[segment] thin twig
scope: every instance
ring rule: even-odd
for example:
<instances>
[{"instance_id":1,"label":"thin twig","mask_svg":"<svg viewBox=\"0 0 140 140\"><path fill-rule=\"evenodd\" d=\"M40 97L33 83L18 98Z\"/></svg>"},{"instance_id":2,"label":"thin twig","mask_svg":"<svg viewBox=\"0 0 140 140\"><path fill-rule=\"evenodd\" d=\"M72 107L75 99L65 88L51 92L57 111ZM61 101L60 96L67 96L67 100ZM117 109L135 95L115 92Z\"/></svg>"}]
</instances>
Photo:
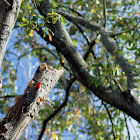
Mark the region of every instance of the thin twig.
<instances>
[{"instance_id":1,"label":"thin twig","mask_svg":"<svg viewBox=\"0 0 140 140\"><path fill-rule=\"evenodd\" d=\"M89 38L83 30L77 23L76 25L78 29L82 34L86 40L88 45L90 45L90 39Z\"/></svg>"},{"instance_id":2,"label":"thin twig","mask_svg":"<svg viewBox=\"0 0 140 140\"><path fill-rule=\"evenodd\" d=\"M125 123L127 130L128 140L130 140L130 133L129 128L127 122L127 118L125 114L123 112L124 116Z\"/></svg>"},{"instance_id":3,"label":"thin twig","mask_svg":"<svg viewBox=\"0 0 140 140\"><path fill-rule=\"evenodd\" d=\"M0 96L0 98L13 98L18 95L7 95L5 96Z\"/></svg>"},{"instance_id":4,"label":"thin twig","mask_svg":"<svg viewBox=\"0 0 140 140\"><path fill-rule=\"evenodd\" d=\"M58 55L57 57L49 48L43 47L41 48L35 48L32 50L20 56L20 58L34 51L35 50L39 50L43 49L48 51L49 52L57 59L58 59Z\"/></svg>"},{"instance_id":5,"label":"thin twig","mask_svg":"<svg viewBox=\"0 0 140 140\"><path fill-rule=\"evenodd\" d=\"M112 126L112 131L114 139L115 140L116 140L116 135L114 129L114 125L112 117L110 112L108 108L104 102L102 102L102 103L106 109L107 112Z\"/></svg>"},{"instance_id":6,"label":"thin twig","mask_svg":"<svg viewBox=\"0 0 140 140\"><path fill-rule=\"evenodd\" d=\"M103 25L105 29L106 27L107 22L106 9L106 0L103 0L104 9L103 10L104 20L104 24Z\"/></svg>"},{"instance_id":7,"label":"thin twig","mask_svg":"<svg viewBox=\"0 0 140 140\"><path fill-rule=\"evenodd\" d=\"M125 31L122 31L118 33L114 34L110 34L110 38L111 37L115 38L115 36L122 35L124 33L130 32L130 31L134 30L137 26L138 24L139 26L140 21L138 22L137 23L134 27L133 27Z\"/></svg>"},{"instance_id":8,"label":"thin twig","mask_svg":"<svg viewBox=\"0 0 140 140\"><path fill-rule=\"evenodd\" d=\"M94 38L91 42L89 38L80 26L76 24L77 27L82 34L83 36L86 40L89 47L87 51L84 56L84 60L87 60L88 57L90 52L94 50L92 50L93 46L94 44L95 46L95 40Z\"/></svg>"},{"instance_id":9,"label":"thin twig","mask_svg":"<svg viewBox=\"0 0 140 140\"><path fill-rule=\"evenodd\" d=\"M138 134L137 135L137 131L136 131L130 118L129 119L129 120L135 132L138 139L139 140L140 140L140 138Z\"/></svg>"},{"instance_id":10,"label":"thin twig","mask_svg":"<svg viewBox=\"0 0 140 140\"><path fill-rule=\"evenodd\" d=\"M81 14L73 8L68 7L66 6L62 6L66 8L67 8L72 11L76 13L77 14L79 14L77 15L83 17L83 15Z\"/></svg>"}]
</instances>

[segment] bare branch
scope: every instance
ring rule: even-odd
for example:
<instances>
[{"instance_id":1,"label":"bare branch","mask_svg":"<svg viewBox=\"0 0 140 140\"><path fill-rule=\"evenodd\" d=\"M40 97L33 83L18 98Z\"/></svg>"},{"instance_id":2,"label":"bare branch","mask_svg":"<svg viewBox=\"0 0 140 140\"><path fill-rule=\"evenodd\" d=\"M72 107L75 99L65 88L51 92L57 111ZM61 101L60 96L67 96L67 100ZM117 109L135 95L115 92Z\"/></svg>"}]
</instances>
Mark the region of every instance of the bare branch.
<instances>
[{"instance_id":1,"label":"bare branch","mask_svg":"<svg viewBox=\"0 0 140 140\"><path fill-rule=\"evenodd\" d=\"M138 139L139 140L140 140L140 138L134 126L130 117L129 116L129 120L133 128Z\"/></svg>"},{"instance_id":2,"label":"bare branch","mask_svg":"<svg viewBox=\"0 0 140 140\"><path fill-rule=\"evenodd\" d=\"M124 117L126 128L127 128L128 140L130 140L130 133L129 128L127 122L127 118L125 114L124 113Z\"/></svg>"},{"instance_id":3,"label":"bare branch","mask_svg":"<svg viewBox=\"0 0 140 140\"><path fill-rule=\"evenodd\" d=\"M82 34L86 40L88 45L90 45L90 39L89 38L80 26L76 24L77 27Z\"/></svg>"},{"instance_id":4,"label":"bare branch","mask_svg":"<svg viewBox=\"0 0 140 140\"><path fill-rule=\"evenodd\" d=\"M116 134L115 133L113 120L110 112L108 108L104 102L102 102L104 106L105 107L109 117L112 127L112 131L114 139L115 140L116 140Z\"/></svg>"},{"instance_id":5,"label":"bare branch","mask_svg":"<svg viewBox=\"0 0 140 140\"><path fill-rule=\"evenodd\" d=\"M107 21L106 8L106 0L103 0L104 9L103 10L104 20L104 24L103 25L105 29L106 27Z\"/></svg>"},{"instance_id":6,"label":"bare branch","mask_svg":"<svg viewBox=\"0 0 140 140\"><path fill-rule=\"evenodd\" d=\"M17 95L8 95L4 96L0 96L0 98L6 98L4 99L9 98L13 98Z\"/></svg>"}]
</instances>

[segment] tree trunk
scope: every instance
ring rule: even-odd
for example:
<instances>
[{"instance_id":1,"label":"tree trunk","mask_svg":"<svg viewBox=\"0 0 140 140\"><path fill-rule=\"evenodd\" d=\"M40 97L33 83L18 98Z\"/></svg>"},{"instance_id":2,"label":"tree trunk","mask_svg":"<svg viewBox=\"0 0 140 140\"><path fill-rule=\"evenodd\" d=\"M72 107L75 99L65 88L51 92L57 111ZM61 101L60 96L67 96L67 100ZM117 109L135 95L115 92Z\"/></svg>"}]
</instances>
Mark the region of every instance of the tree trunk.
<instances>
[{"instance_id":1,"label":"tree trunk","mask_svg":"<svg viewBox=\"0 0 140 140\"><path fill-rule=\"evenodd\" d=\"M48 101L47 98L53 87L63 73L63 68L62 68L58 70L54 69L50 66L47 66L44 62L37 70L33 78L29 83L27 87L24 92L24 95L20 97L15 105L11 107L11 108L4 119L0 125L0 140L18 140L24 131L28 126L34 119L37 116L42 104ZM38 85L38 83L42 83ZM41 88L40 86L41 84Z\"/></svg>"},{"instance_id":2,"label":"tree trunk","mask_svg":"<svg viewBox=\"0 0 140 140\"><path fill-rule=\"evenodd\" d=\"M0 3L0 67L1 67L3 59L5 54L6 48L8 44L8 42L10 38L12 31L15 25L15 24L19 11L22 0L1 0Z\"/></svg>"}]
</instances>

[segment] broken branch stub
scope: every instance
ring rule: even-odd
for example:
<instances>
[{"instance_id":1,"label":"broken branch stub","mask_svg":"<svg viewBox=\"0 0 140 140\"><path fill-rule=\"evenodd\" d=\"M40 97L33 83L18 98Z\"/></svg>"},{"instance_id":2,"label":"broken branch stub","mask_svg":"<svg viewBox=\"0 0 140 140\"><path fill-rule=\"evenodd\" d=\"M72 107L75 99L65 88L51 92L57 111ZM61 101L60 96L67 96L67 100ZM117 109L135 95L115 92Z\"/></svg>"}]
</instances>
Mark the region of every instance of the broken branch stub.
<instances>
[{"instance_id":1,"label":"broken branch stub","mask_svg":"<svg viewBox=\"0 0 140 140\"><path fill-rule=\"evenodd\" d=\"M54 69L50 66L47 66L47 64L43 63L37 70L33 78L29 83L27 87L24 92L24 95L20 97L15 105L11 107L11 108L4 119L3 120L0 125L0 140L18 140L24 131L36 116L37 116L40 109L42 105L46 100L47 102L47 96L48 98L49 94L56 83L63 73L63 68L62 68L58 70Z\"/></svg>"}]
</instances>

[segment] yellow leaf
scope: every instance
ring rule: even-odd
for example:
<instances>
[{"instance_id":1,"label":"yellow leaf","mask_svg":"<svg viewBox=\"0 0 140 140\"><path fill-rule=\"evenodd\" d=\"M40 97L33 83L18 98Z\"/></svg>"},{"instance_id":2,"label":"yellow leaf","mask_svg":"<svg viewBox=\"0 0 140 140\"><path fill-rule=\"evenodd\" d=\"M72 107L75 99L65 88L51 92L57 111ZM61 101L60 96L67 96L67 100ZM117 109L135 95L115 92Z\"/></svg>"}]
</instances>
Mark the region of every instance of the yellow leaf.
<instances>
[{"instance_id":1,"label":"yellow leaf","mask_svg":"<svg viewBox=\"0 0 140 140\"><path fill-rule=\"evenodd\" d=\"M64 59L63 58L61 62L64 63Z\"/></svg>"},{"instance_id":2,"label":"yellow leaf","mask_svg":"<svg viewBox=\"0 0 140 140\"><path fill-rule=\"evenodd\" d=\"M31 24L34 26L34 29L35 27L38 32L39 30L35 24Z\"/></svg>"},{"instance_id":3,"label":"yellow leaf","mask_svg":"<svg viewBox=\"0 0 140 140\"><path fill-rule=\"evenodd\" d=\"M125 74L124 70L122 73Z\"/></svg>"},{"instance_id":4,"label":"yellow leaf","mask_svg":"<svg viewBox=\"0 0 140 140\"><path fill-rule=\"evenodd\" d=\"M58 136L56 135L58 134L53 133L52 136L53 139L56 140Z\"/></svg>"},{"instance_id":5,"label":"yellow leaf","mask_svg":"<svg viewBox=\"0 0 140 140\"><path fill-rule=\"evenodd\" d=\"M114 41L114 38L112 38L112 41Z\"/></svg>"},{"instance_id":6,"label":"yellow leaf","mask_svg":"<svg viewBox=\"0 0 140 140\"><path fill-rule=\"evenodd\" d=\"M45 58L47 57L43 56L42 59L42 61L45 61Z\"/></svg>"},{"instance_id":7,"label":"yellow leaf","mask_svg":"<svg viewBox=\"0 0 140 140\"><path fill-rule=\"evenodd\" d=\"M124 35L126 35L125 31L123 34Z\"/></svg>"},{"instance_id":8,"label":"yellow leaf","mask_svg":"<svg viewBox=\"0 0 140 140\"><path fill-rule=\"evenodd\" d=\"M76 114L77 115L81 114L80 113L78 108L75 108Z\"/></svg>"},{"instance_id":9,"label":"yellow leaf","mask_svg":"<svg viewBox=\"0 0 140 140\"><path fill-rule=\"evenodd\" d=\"M8 67L9 66L3 65L3 71L5 71Z\"/></svg>"},{"instance_id":10,"label":"yellow leaf","mask_svg":"<svg viewBox=\"0 0 140 140\"><path fill-rule=\"evenodd\" d=\"M140 12L138 12L137 15L140 16Z\"/></svg>"},{"instance_id":11,"label":"yellow leaf","mask_svg":"<svg viewBox=\"0 0 140 140\"><path fill-rule=\"evenodd\" d=\"M48 31L49 40L52 41L52 36Z\"/></svg>"},{"instance_id":12,"label":"yellow leaf","mask_svg":"<svg viewBox=\"0 0 140 140\"><path fill-rule=\"evenodd\" d=\"M77 0L75 3L74 1L74 5L73 3L72 8L74 8L78 2Z\"/></svg>"},{"instance_id":13,"label":"yellow leaf","mask_svg":"<svg viewBox=\"0 0 140 140\"><path fill-rule=\"evenodd\" d=\"M117 66L116 65L115 70L118 70L119 67Z\"/></svg>"},{"instance_id":14,"label":"yellow leaf","mask_svg":"<svg viewBox=\"0 0 140 140\"><path fill-rule=\"evenodd\" d=\"M125 81L127 78L126 76L123 77Z\"/></svg>"},{"instance_id":15,"label":"yellow leaf","mask_svg":"<svg viewBox=\"0 0 140 140\"><path fill-rule=\"evenodd\" d=\"M34 33L34 30L31 29L29 36L31 36L32 37Z\"/></svg>"},{"instance_id":16,"label":"yellow leaf","mask_svg":"<svg viewBox=\"0 0 140 140\"><path fill-rule=\"evenodd\" d=\"M36 16L36 14L32 14L32 16Z\"/></svg>"},{"instance_id":17,"label":"yellow leaf","mask_svg":"<svg viewBox=\"0 0 140 140\"><path fill-rule=\"evenodd\" d=\"M28 9L31 9L32 7L28 2L27 5Z\"/></svg>"},{"instance_id":18,"label":"yellow leaf","mask_svg":"<svg viewBox=\"0 0 140 140\"><path fill-rule=\"evenodd\" d=\"M116 49L112 52L114 53L118 50Z\"/></svg>"},{"instance_id":19,"label":"yellow leaf","mask_svg":"<svg viewBox=\"0 0 140 140\"><path fill-rule=\"evenodd\" d=\"M77 41L73 41L74 46L77 46Z\"/></svg>"},{"instance_id":20,"label":"yellow leaf","mask_svg":"<svg viewBox=\"0 0 140 140\"><path fill-rule=\"evenodd\" d=\"M92 8L90 12L92 15L95 11L95 8Z\"/></svg>"},{"instance_id":21,"label":"yellow leaf","mask_svg":"<svg viewBox=\"0 0 140 140\"><path fill-rule=\"evenodd\" d=\"M58 15L58 13L49 13L46 15Z\"/></svg>"}]
</instances>

